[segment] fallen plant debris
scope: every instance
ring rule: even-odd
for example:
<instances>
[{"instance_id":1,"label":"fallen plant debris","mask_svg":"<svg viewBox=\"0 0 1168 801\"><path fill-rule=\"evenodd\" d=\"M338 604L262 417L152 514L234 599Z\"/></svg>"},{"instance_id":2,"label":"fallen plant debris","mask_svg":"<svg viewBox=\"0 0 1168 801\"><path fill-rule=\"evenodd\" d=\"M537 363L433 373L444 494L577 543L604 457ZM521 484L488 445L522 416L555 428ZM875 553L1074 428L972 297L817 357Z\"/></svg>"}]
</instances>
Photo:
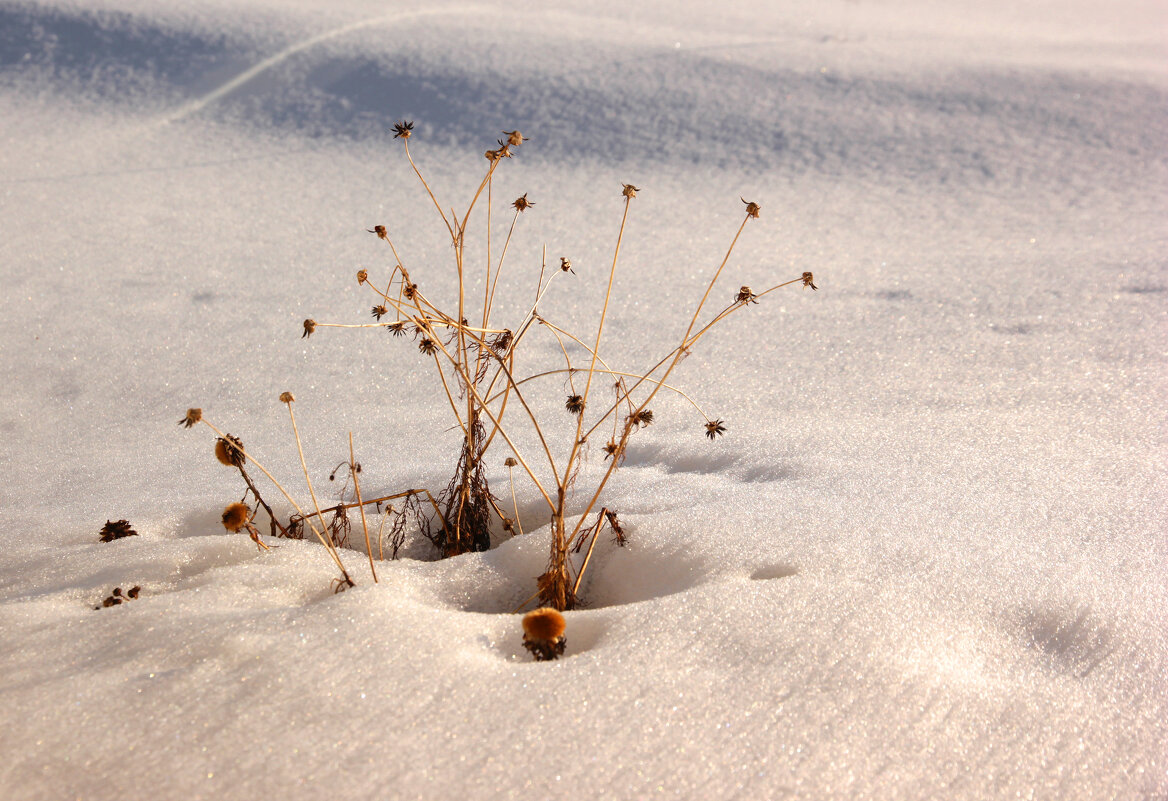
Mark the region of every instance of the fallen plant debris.
<instances>
[{"instance_id":1,"label":"fallen plant debris","mask_svg":"<svg viewBox=\"0 0 1168 801\"><path fill-rule=\"evenodd\" d=\"M100 542L107 543L122 538L134 536L138 535L127 520L122 519L117 521L107 521L100 531Z\"/></svg>"},{"instance_id":2,"label":"fallen plant debris","mask_svg":"<svg viewBox=\"0 0 1168 801\"><path fill-rule=\"evenodd\" d=\"M566 643L564 635L566 627L565 617L557 610L544 607L528 612L522 619L524 648L530 652L536 661L549 661L557 659L564 654Z\"/></svg>"},{"instance_id":3,"label":"fallen plant debris","mask_svg":"<svg viewBox=\"0 0 1168 801\"><path fill-rule=\"evenodd\" d=\"M136 585L124 593L120 587L115 587L110 595L105 598L100 606L94 606L95 610L112 607L138 598L141 588L140 586Z\"/></svg>"}]
</instances>

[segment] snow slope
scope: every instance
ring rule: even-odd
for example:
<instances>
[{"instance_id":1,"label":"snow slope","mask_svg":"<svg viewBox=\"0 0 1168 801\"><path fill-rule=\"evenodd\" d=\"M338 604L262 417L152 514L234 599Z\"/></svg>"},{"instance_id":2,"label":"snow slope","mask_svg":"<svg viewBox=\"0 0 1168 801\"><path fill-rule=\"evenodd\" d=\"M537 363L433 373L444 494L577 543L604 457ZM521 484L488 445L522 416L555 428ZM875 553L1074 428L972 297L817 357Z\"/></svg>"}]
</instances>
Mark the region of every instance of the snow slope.
<instances>
[{"instance_id":1,"label":"snow slope","mask_svg":"<svg viewBox=\"0 0 1168 801\"><path fill-rule=\"evenodd\" d=\"M1166 69L1162 4L841 2L815 4L679 3L448 3L59 0L0 3L0 427L5 481L0 486L0 796L7 798L323 798L1163 798L1168 795L1166 372ZM367 492L445 484L458 443L437 387L412 346L375 331L326 330L300 340L300 320L365 321L370 302L354 271L386 272L391 262L367 228L383 222L436 295L449 291L450 247L387 126L402 117L418 122L411 150L446 204L465 205L499 131L517 126L532 138L496 182L498 208L526 191L537 204L518 226L501 290L510 310L529 302L543 244L575 265L540 310L578 332L592 331L620 218L622 181L642 187L630 213L605 353L634 370L671 348L742 217L741 197L761 203L716 291L727 297L814 270L819 290L784 289L726 324L681 365L675 381L730 430L713 445L686 404L664 399L604 497L631 529L627 549L604 545L568 625L566 659L531 664L513 614L545 565L548 533L534 489L517 485L525 534L484 553L435 563L419 545L369 579L363 552L344 554L359 586L332 596L330 561L317 544L283 540L267 554L217 521L243 487L212 459L209 433L174 425L194 405L294 483L300 467L279 392L293 390L313 478L324 488L353 431ZM141 536L99 544L99 527L127 517ZM136 586L139 600L94 612L113 587ZM541 402L560 407L565 387L549 381ZM508 493L499 451L495 493Z\"/></svg>"}]
</instances>

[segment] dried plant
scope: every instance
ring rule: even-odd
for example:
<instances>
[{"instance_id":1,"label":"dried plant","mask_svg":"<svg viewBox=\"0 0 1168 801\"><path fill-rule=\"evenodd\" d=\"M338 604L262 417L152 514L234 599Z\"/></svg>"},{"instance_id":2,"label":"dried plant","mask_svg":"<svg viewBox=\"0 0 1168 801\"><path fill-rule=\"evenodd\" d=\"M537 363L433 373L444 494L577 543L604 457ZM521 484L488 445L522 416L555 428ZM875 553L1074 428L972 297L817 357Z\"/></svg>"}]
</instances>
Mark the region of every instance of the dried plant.
<instances>
[{"instance_id":1,"label":"dried plant","mask_svg":"<svg viewBox=\"0 0 1168 801\"><path fill-rule=\"evenodd\" d=\"M133 529L128 520L123 519L116 521L107 521L100 531L99 534L101 542L111 542L117 539L134 536L137 536L137 532Z\"/></svg>"},{"instance_id":2,"label":"dried plant","mask_svg":"<svg viewBox=\"0 0 1168 801\"><path fill-rule=\"evenodd\" d=\"M690 403L703 418L699 432L713 442L728 430L723 420L709 416L687 394L667 383L677 366L713 327L779 288L797 283L817 290L810 272L757 293L743 285L717 312L707 313L707 305L747 223L761 217L760 204L742 199L746 210L725 254L696 305L678 344L647 371L626 372L613 369L600 354L630 208L641 190L632 184L622 184L623 211L594 336L584 341L541 315L538 305L557 276L576 273L569 258L560 256L560 270L547 273L546 250L535 285L535 303L513 311L509 326L496 324L495 292L518 219L535 206L526 193L511 202L511 224L496 262L492 249L493 186L496 171L527 139L517 131L505 131L497 149L486 150L487 169L461 216L441 204L409 152L413 123L403 121L393 126L408 161L451 239L458 306L444 309L422 287L431 276L410 269L401 258L388 227L381 223L368 230L389 246L393 261L387 277L376 283L367 269L357 272L358 283L374 293L374 323L324 323L309 319L302 324L304 338L321 328L387 328L395 337L412 331L419 351L432 362L444 395L463 437L452 480L439 496L442 528L432 539L445 557L489 548L491 521L497 518L509 534L519 516L511 479L514 522L500 507L487 482L484 459L489 446L501 439L508 451L507 468L521 467L546 505L551 524L550 560L534 595L546 608L572 609L602 525L609 524L621 545L626 535L612 509L591 514L614 471L620 468L630 437L655 421L655 411L649 407L663 388ZM468 223L485 194L486 251L481 305L473 309L468 293L470 261L467 249ZM542 331L557 340L565 365L520 376L516 354L532 331ZM564 404L569 421L541 419L528 400L529 382L551 376L565 377L570 391ZM605 436L603 473L585 489L576 484L588 453L587 445L594 436ZM563 424L571 434L563 454L553 454L551 429ZM594 403L598 379L611 383L615 396L611 403ZM534 431L535 453L526 453L516 438L520 427ZM569 521L568 500L581 493L586 501L579 517ZM578 569L570 561L570 553L585 553Z\"/></svg>"}]
</instances>

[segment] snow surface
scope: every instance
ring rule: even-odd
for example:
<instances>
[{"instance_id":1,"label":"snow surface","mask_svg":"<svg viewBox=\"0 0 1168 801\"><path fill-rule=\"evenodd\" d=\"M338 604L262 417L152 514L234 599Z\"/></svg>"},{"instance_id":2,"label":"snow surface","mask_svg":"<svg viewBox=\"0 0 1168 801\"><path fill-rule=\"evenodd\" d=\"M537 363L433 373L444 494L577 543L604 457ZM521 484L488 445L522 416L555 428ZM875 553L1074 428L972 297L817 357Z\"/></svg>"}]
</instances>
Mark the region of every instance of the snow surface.
<instances>
[{"instance_id":1,"label":"snow surface","mask_svg":"<svg viewBox=\"0 0 1168 801\"><path fill-rule=\"evenodd\" d=\"M867 798L1164 799L1168 794L1166 422L1168 105L1162 2L739 2L427 3L303 0L0 2L0 358L4 481L0 486L0 796L6 799ZM371 301L353 273L389 269L385 246L363 230L383 222L436 296L449 289L450 247L387 126L401 117L418 121L412 151L446 203L464 206L499 130L517 127L532 138L496 180L496 203L530 192L500 290L509 311L529 302L543 243L576 266L550 293L542 313L580 332L592 331L621 213L620 183L637 183L604 352L633 370L671 348L744 212L739 196L760 203L717 290L723 296L814 271L820 290L783 289L707 338L674 378L730 430L713 445L686 404L664 398L604 497L631 530L628 548L600 547L581 609L568 614L566 659L535 665L521 647L516 607L546 562L548 529L533 487L517 486L526 536L441 563L416 546L370 581L362 552L344 553L359 586L332 596L333 566L318 544L283 540L268 554L218 525L219 512L243 487L212 459L209 431L175 426L187 406L199 406L294 486L299 465L280 391L293 390L313 476L324 488L353 431L366 492L445 484L458 443L435 382L412 347L376 331L324 330L300 340L300 320L364 321ZM141 536L100 544L98 528L127 517ZM141 599L94 612L114 586L135 586ZM543 403L561 405L564 387L550 380ZM508 494L499 450L494 489Z\"/></svg>"}]
</instances>

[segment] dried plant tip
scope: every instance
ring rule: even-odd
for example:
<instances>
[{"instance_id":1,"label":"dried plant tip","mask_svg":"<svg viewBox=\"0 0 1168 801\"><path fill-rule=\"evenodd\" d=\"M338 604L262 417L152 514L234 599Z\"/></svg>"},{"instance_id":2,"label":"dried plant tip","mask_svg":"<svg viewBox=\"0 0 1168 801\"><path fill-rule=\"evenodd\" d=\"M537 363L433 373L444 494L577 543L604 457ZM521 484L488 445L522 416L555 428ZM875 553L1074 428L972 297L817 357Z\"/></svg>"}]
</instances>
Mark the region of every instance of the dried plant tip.
<instances>
[{"instance_id":1,"label":"dried plant tip","mask_svg":"<svg viewBox=\"0 0 1168 801\"><path fill-rule=\"evenodd\" d=\"M517 460L512 456L507 456L504 462L504 466L509 468L513 468L519 464Z\"/></svg>"},{"instance_id":2,"label":"dried plant tip","mask_svg":"<svg viewBox=\"0 0 1168 801\"><path fill-rule=\"evenodd\" d=\"M396 321L385 326L390 332L395 337L404 335L406 332L406 325L404 321Z\"/></svg>"},{"instance_id":3,"label":"dried plant tip","mask_svg":"<svg viewBox=\"0 0 1168 801\"><path fill-rule=\"evenodd\" d=\"M379 321L381 317L387 314L387 308L383 305L376 305L372 307L371 313L374 318Z\"/></svg>"},{"instance_id":4,"label":"dried plant tip","mask_svg":"<svg viewBox=\"0 0 1168 801\"><path fill-rule=\"evenodd\" d=\"M418 347L421 352L428 355L432 355L436 353L437 349L437 346L434 340L428 337L423 337L418 343Z\"/></svg>"},{"instance_id":5,"label":"dried plant tip","mask_svg":"<svg viewBox=\"0 0 1168 801\"><path fill-rule=\"evenodd\" d=\"M501 157L498 151L488 149L484 155L486 159L492 163L498 161Z\"/></svg>"},{"instance_id":6,"label":"dried plant tip","mask_svg":"<svg viewBox=\"0 0 1168 801\"><path fill-rule=\"evenodd\" d=\"M643 409L633 413L629 418L629 422L633 425L638 427L647 426L653 422L654 414L650 409Z\"/></svg>"},{"instance_id":7,"label":"dried plant tip","mask_svg":"<svg viewBox=\"0 0 1168 801\"><path fill-rule=\"evenodd\" d=\"M190 428L202 420L202 412L201 408L189 408L184 417L178 421L179 425L182 425L187 428Z\"/></svg>"},{"instance_id":8,"label":"dried plant tip","mask_svg":"<svg viewBox=\"0 0 1168 801\"><path fill-rule=\"evenodd\" d=\"M812 272L804 272L802 276L803 288L811 287L813 290L817 290L817 288L813 281L814 281Z\"/></svg>"},{"instance_id":9,"label":"dried plant tip","mask_svg":"<svg viewBox=\"0 0 1168 801\"><path fill-rule=\"evenodd\" d=\"M305 319L303 322L303 331L302 338L306 338L312 335L316 329L317 323L312 319Z\"/></svg>"},{"instance_id":10,"label":"dried plant tip","mask_svg":"<svg viewBox=\"0 0 1168 801\"><path fill-rule=\"evenodd\" d=\"M240 439L228 433L222 438L216 440L214 451L217 460L226 466L240 467L245 464L246 458L243 453L243 444Z\"/></svg>"},{"instance_id":11,"label":"dried plant tip","mask_svg":"<svg viewBox=\"0 0 1168 801\"><path fill-rule=\"evenodd\" d=\"M535 204L527 199L527 193L526 193L514 201L512 205L517 211L522 212L529 208L533 207Z\"/></svg>"},{"instance_id":12,"label":"dried plant tip","mask_svg":"<svg viewBox=\"0 0 1168 801\"><path fill-rule=\"evenodd\" d=\"M510 145L502 140L497 140L499 145L499 149L495 151L497 158L511 158L512 154L510 151Z\"/></svg>"},{"instance_id":13,"label":"dried plant tip","mask_svg":"<svg viewBox=\"0 0 1168 801\"><path fill-rule=\"evenodd\" d=\"M492 349L499 353L504 353L512 343L513 339L513 333L508 329L506 329L493 337L490 343Z\"/></svg>"},{"instance_id":14,"label":"dried plant tip","mask_svg":"<svg viewBox=\"0 0 1168 801\"><path fill-rule=\"evenodd\" d=\"M414 300L417 294L417 285L411 282L406 281L403 287L403 294L407 299Z\"/></svg>"},{"instance_id":15,"label":"dried plant tip","mask_svg":"<svg viewBox=\"0 0 1168 801\"><path fill-rule=\"evenodd\" d=\"M244 502L235 502L225 507L222 516L222 524L228 532L237 533L244 529L248 522L250 514L250 508Z\"/></svg>"},{"instance_id":16,"label":"dried plant tip","mask_svg":"<svg viewBox=\"0 0 1168 801\"><path fill-rule=\"evenodd\" d=\"M572 394L567 399L565 403L565 407L570 414L579 415L583 413L585 404L582 396L578 394Z\"/></svg>"},{"instance_id":17,"label":"dried plant tip","mask_svg":"<svg viewBox=\"0 0 1168 801\"><path fill-rule=\"evenodd\" d=\"M639 188L631 184L623 184L622 195L627 198L632 198L636 197L639 190Z\"/></svg>"},{"instance_id":18,"label":"dried plant tip","mask_svg":"<svg viewBox=\"0 0 1168 801\"><path fill-rule=\"evenodd\" d=\"M614 540L619 547L624 547L626 543L625 531L619 521L615 510L606 510L605 515L614 533Z\"/></svg>"},{"instance_id":19,"label":"dried plant tip","mask_svg":"<svg viewBox=\"0 0 1168 801\"><path fill-rule=\"evenodd\" d=\"M744 304L753 303L757 305L757 295L754 294L749 286L742 286L736 297L736 302Z\"/></svg>"},{"instance_id":20,"label":"dried plant tip","mask_svg":"<svg viewBox=\"0 0 1168 801\"><path fill-rule=\"evenodd\" d=\"M523 142L528 140L528 138L523 136L517 129L513 131L503 131L503 134L508 137L507 140L508 145L513 146L520 146Z\"/></svg>"},{"instance_id":21,"label":"dried plant tip","mask_svg":"<svg viewBox=\"0 0 1168 801\"><path fill-rule=\"evenodd\" d=\"M279 397L280 402L288 404L295 402L294 396L290 391L286 391L281 393Z\"/></svg>"},{"instance_id":22,"label":"dried plant tip","mask_svg":"<svg viewBox=\"0 0 1168 801\"><path fill-rule=\"evenodd\" d=\"M532 653L536 661L553 661L563 654L565 645L564 633L566 625L563 615L555 609L544 607L533 611L524 616L522 623L524 631L523 646Z\"/></svg>"},{"instance_id":23,"label":"dried plant tip","mask_svg":"<svg viewBox=\"0 0 1168 801\"><path fill-rule=\"evenodd\" d=\"M746 206L746 213L749 217L757 219L759 216L761 210L759 205L754 202L745 201L745 198L740 198Z\"/></svg>"},{"instance_id":24,"label":"dried plant tip","mask_svg":"<svg viewBox=\"0 0 1168 801\"><path fill-rule=\"evenodd\" d=\"M388 240L387 228L383 225L376 225L371 229L365 229L369 232L375 234L379 239Z\"/></svg>"},{"instance_id":25,"label":"dried plant tip","mask_svg":"<svg viewBox=\"0 0 1168 801\"><path fill-rule=\"evenodd\" d=\"M394 138L399 138L406 139L410 138L414 124L412 121L402 121L394 124L393 127L395 133Z\"/></svg>"},{"instance_id":26,"label":"dried plant tip","mask_svg":"<svg viewBox=\"0 0 1168 801\"><path fill-rule=\"evenodd\" d=\"M560 267L561 271L566 272L571 272L575 274L570 261L567 257L561 257L561 262Z\"/></svg>"},{"instance_id":27,"label":"dried plant tip","mask_svg":"<svg viewBox=\"0 0 1168 801\"><path fill-rule=\"evenodd\" d=\"M368 272L364 269L362 269L357 272L357 278L359 285L365 283L368 279Z\"/></svg>"},{"instance_id":28,"label":"dried plant tip","mask_svg":"<svg viewBox=\"0 0 1168 801\"><path fill-rule=\"evenodd\" d=\"M126 537L137 536L137 532L133 530L129 522L124 519L116 521L107 521L100 531L100 542L107 542Z\"/></svg>"},{"instance_id":29,"label":"dried plant tip","mask_svg":"<svg viewBox=\"0 0 1168 801\"><path fill-rule=\"evenodd\" d=\"M718 435L724 435L726 428L722 419L708 421L705 425L705 436L712 441L714 441Z\"/></svg>"}]
</instances>

